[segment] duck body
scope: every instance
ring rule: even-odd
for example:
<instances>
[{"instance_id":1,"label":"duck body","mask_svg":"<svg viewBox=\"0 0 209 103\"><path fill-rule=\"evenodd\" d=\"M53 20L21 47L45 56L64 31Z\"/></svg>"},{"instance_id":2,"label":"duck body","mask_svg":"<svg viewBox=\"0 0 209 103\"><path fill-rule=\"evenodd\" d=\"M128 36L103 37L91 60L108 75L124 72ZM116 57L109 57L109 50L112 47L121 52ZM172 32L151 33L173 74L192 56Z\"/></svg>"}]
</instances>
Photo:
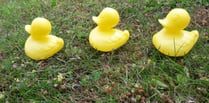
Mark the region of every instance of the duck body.
<instances>
[{"instance_id":1,"label":"duck body","mask_svg":"<svg viewBox=\"0 0 209 103\"><path fill-rule=\"evenodd\" d=\"M186 55L192 48L196 43L199 37L199 34L197 30L189 31L184 30L188 25L190 21L190 17L187 11L181 8L176 8L172 10L171 10L166 17L166 18L157 20L159 21L159 22L163 27L160 31L153 35L152 41L154 46L158 50L162 53L169 56L177 57Z\"/></svg>"},{"instance_id":2,"label":"duck body","mask_svg":"<svg viewBox=\"0 0 209 103\"><path fill-rule=\"evenodd\" d=\"M182 30L178 32L171 32L167 31L165 28L163 29L154 35L152 40L155 47L157 49L162 53L169 56L174 56L178 57L179 56L183 56L189 52L197 41L199 37L199 35L198 31L195 30L190 32L188 31Z\"/></svg>"},{"instance_id":3,"label":"duck body","mask_svg":"<svg viewBox=\"0 0 209 103\"><path fill-rule=\"evenodd\" d=\"M92 47L100 51L105 52L109 52L117 49L127 42L129 38L130 33L126 30L122 31L114 28L118 23L120 18L118 13L115 9L106 7L108 8L104 8L101 13L100 13L98 17L93 16L93 20L98 26L93 29L90 33L89 38L89 42Z\"/></svg>"},{"instance_id":4,"label":"duck body","mask_svg":"<svg viewBox=\"0 0 209 103\"><path fill-rule=\"evenodd\" d=\"M27 56L35 60L41 60L46 59L52 56L63 48L64 43L63 39L60 38L53 35L49 35L51 31L51 25L49 21L47 19L38 17L39 18L34 19L31 25L26 25L25 27L26 33L27 31L30 35L27 40L26 40L24 49Z\"/></svg>"},{"instance_id":5,"label":"duck body","mask_svg":"<svg viewBox=\"0 0 209 103\"><path fill-rule=\"evenodd\" d=\"M49 35L46 39L42 40L38 40L34 39L31 35L26 41L25 46L25 52L27 56L35 60L41 60L46 59L52 56L56 53L61 49L63 48L64 42L62 39L57 37L53 35Z\"/></svg>"},{"instance_id":6,"label":"duck body","mask_svg":"<svg viewBox=\"0 0 209 103\"><path fill-rule=\"evenodd\" d=\"M127 42L127 41L129 37L129 32L127 30L123 31L116 29L107 30L103 30L98 27L96 27L96 28L92 30L89 37L89 41L92 47L100 51L106 52L114 50L120 47Z\"/></svg>"}]
</instances>

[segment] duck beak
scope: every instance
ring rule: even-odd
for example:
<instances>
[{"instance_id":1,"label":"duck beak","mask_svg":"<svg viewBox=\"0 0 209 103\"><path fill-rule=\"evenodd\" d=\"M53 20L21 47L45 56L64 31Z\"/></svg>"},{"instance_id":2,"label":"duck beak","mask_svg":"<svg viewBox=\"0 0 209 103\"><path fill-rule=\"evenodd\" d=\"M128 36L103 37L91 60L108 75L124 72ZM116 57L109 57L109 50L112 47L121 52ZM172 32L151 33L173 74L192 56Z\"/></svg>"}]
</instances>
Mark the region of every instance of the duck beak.
<instances>
[{"instance_id":1,"label":"duck beak","mask_svg":"<svg viewBox=\"0 0 209 103\"><path fill-rule=\"evenodd\" d=\"M30 25L26 25L25 27L25 31L29 33L30 35L31 33L31 26Z\"/></svg>"},{"instance_id":2,"label":"duck beak","mask_svg":"<svg viewBox=\"0 0 209 103\"><path fill-rule=\"evenodd\" d=\"M166 19L158 19L158 21L164 28L167 24L167 23Z\"/></svg>"},{"instance_id":3,"label":"duck beak","mask_svg":"<svg viewBox=\"0 0 209 103\"><path fill-rule=\"evenodd\" d=\"M99 22L99 21L98 17L94 16L93 15L92 19L97 25Z\"/></svg>"}]
</instances>

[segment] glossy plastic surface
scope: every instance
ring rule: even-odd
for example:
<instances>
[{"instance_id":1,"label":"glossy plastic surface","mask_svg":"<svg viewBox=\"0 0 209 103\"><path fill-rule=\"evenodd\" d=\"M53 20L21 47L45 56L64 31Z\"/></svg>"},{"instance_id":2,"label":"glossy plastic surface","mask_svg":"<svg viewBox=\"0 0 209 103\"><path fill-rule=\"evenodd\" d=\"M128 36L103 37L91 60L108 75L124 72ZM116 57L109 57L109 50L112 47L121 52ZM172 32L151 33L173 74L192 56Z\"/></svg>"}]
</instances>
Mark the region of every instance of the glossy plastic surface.
<instances>
[{"instance_id":1,"label":"glossy plastic surface","mask_svg":"<svg viewBox=\"0 0 209 103\"><path fill-rule=\"evenodd\" d=\"M164 28L155 34L154 35L152 41L156 49L157 49L162 53L169 56L180 57L178 56L183 56L189 52L197 41L199 37L199 34L197 30L194 30L190 32L188 31L182 30L187 27L190 21L190 17L187 11L181 8L176 8L172 10L171 10L166 17L167 18L161 19L158 20L163 27Z\"/></svg>"},{"instance_id":2,"label":"glossy plastic surface","mask_svg":"<svg viewBox=\"0 0 209 103\"><path fill-rule=\"evenodd\" d=\"M25 26L25 30L30 34L31 34L28 38L25 43L25 52L27 56L35 60L40 60L47 59L47 58L52 56L56 53L63 48L64 43L63 39L57 37L53 35L49 35L51 31L51 25L49 21L47 19L38 17L33 20L31 25L27 25Z\"/></svg>"},{"instance_id":3,"label":"glossy plastic surface","mask_svg":"<svg viewBox=\"0 0 209 103\"><path fill-rule=\"evenodd\" d=\"M98 17L93 16L93 20L98 26L91 31L89 37L89 41L91 46L96 49L103 52L109 52L116 49L120 47L124 44L126 43L129 38L129 32L127 30L123 31L117 29L113 29L118 23L120 19L118 12L115 9L111 8L104 8L101 13L100 13Z\"/></svg>"}]
</instances>

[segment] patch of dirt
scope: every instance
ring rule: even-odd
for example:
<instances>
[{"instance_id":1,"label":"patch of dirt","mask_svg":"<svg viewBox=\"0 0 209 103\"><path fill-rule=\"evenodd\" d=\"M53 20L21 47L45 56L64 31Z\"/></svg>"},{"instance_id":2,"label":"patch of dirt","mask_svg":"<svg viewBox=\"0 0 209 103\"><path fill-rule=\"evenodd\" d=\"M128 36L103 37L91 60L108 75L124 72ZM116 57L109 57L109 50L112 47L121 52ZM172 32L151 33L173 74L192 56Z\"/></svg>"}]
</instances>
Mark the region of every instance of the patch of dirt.
<instances>
[{"instance_id":1,"label":"patch of dirt","mask_svg":"<svg viewBox=\"0 0 209 103\"><path fill-rule=\"evenodd\" d=\"M196 21L197 24L202 27L203 26L209 28L209 6L204 6L203 8L197 9L194 13L195 16L194 17Z\"/></svg>"},{"instance_id":2,"label":"patch of dirt","mask_svg":"<svg viewBox=\"0 0 209 103\"><path fill-rule=\"evenodd\" d=\"M3 60L3 58L6 58L7 54L3 52L0 51L0 64Z\"/></svg>"}]
</instances>

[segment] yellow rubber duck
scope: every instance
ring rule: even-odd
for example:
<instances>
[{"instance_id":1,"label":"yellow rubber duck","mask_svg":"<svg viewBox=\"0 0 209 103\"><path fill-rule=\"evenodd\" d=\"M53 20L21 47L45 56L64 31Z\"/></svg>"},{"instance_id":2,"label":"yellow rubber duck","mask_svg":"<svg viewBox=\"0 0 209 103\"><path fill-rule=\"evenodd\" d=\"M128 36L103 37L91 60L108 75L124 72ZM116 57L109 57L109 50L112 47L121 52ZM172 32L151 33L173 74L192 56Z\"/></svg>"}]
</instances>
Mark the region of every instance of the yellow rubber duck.
<instances>
[{"instance_id":1,"label":"yellow rubber duck","mask_svg":"<svg viewBox=\"0 0 209 103\"><path fill-rule=\"evenodd\" d=\"M93 20L98 26L91 31L89 37L89 41L91 46L96 49L103 52L108 52L114 50L118 48L124 44L126 43L129 38L129 32L127 30L123 31L121 31L117 29L113 29L119 22L120 17L119 16L118 12L115 9L107 7L108 8L104 8L101 13L100 13L98 17L93 16L92 18Z\"/></svg>"},{"instance_id":2,"label":"yellow rubber duck","mask_svg":"<svg viewBox=\"0 0 209 103\"><path fill-rule=\"evenodd\" d=\"M190 21L190 17L187 11L181 8L175 8L169 12L165 19L160 19L158 20L159 22L163 27L163 29L155 34L153 37L152 41L155 47L156 48L162 53L169 56L180 57L178 56L183 56L189 52L197 41L199 37L199 34L197 30L194 30L190 32L188 31L182 30L185 28L189 25Z\"/></svg>"},{"instance_id":3,"label":"yellow rubber duck","mask_svg":"<svg viewBox=\"0 0 209 103\"><path fill-rule=\"evenodd\" d=\"M51 31L51 25L49 21L47 19L38 17L33 20L31 25L26 25L25 28L26 32L27 32L32 35L26 40L25 47L25 52L27 56L35 60L40 60L47 59L47 58L52 56L56 53L63 48L64 43L63 39L57 37L53 35L49 35Z\"/></svg>"}]
</instances>

